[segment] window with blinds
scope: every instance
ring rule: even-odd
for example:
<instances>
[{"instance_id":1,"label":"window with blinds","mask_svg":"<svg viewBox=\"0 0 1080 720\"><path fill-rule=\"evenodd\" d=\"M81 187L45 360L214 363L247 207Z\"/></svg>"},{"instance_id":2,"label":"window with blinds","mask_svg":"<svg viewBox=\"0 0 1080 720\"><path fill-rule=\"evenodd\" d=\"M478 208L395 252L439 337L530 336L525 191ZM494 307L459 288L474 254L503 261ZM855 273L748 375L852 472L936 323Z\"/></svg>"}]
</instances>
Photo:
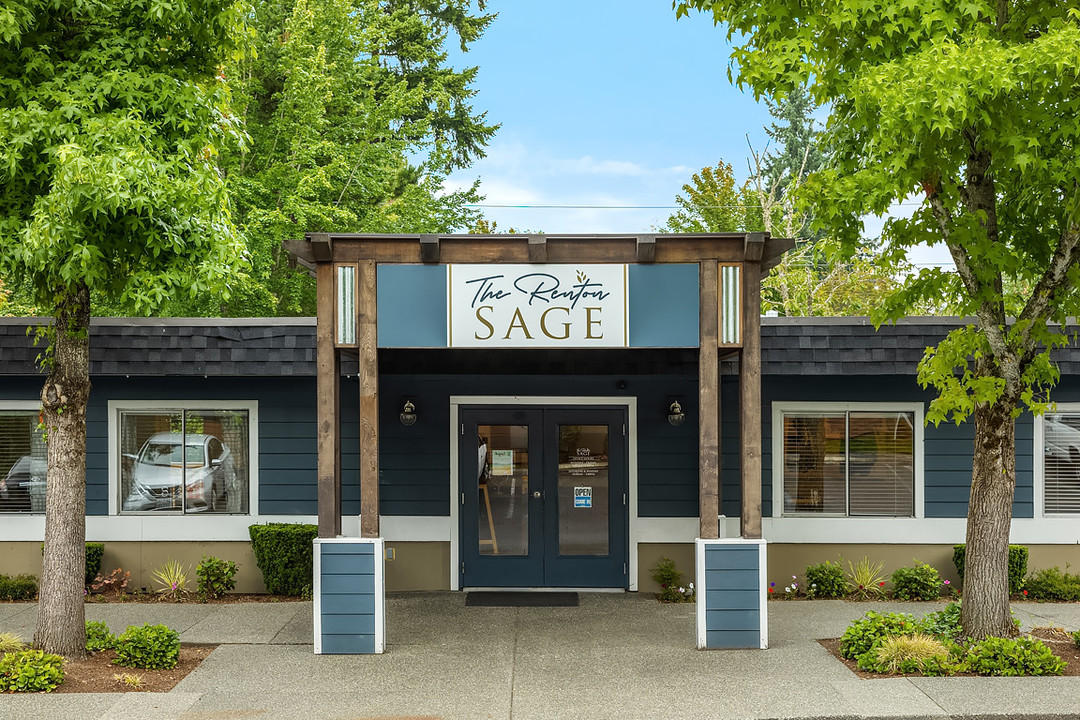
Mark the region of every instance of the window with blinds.
<instances>
[{"instance_id":1,"label":"window with blinds","mask_svg":"<svg viewBox=\"0 0 1080 720\"><path fill-rule=\"evenodd\" d=\"M1043 420L1043 436L1044 440L1043 457L1044 514L1080 514L1080 413L1056 413L1046 415Z\"/></svg>"},{"instance_id":2,"label":"window with blinds","mask_svg":"<svg viewBox=\"0 0 1080 720\"><path fill-rule=\"evenodd\" d=\"M0 409L0 512L20 512L41 513L45 512L46 448L42 433L38 428L39 414L37 410L16 410Z\"/></svg>"},{"instance_id":3,"label":"window with blinds","mask_svg":"<svg viewBox=\"0 0 1080 720\"><path fill-rule=\"evenodd\" d=\"M808 515L910 517L914 515L914 414L910 412L866 411L838 411L840 412L783 413L783 511L785 515Z\"/></svg>"}]
</instances>

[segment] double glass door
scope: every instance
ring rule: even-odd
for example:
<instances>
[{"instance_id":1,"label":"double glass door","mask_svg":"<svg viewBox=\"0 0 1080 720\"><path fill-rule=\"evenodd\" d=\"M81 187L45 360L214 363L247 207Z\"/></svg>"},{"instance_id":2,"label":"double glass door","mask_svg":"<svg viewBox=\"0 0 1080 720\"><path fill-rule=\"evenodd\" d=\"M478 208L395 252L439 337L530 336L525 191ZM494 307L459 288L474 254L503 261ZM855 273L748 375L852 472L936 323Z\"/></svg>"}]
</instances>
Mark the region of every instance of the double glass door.
<instances>
[{"instance_id":1,"label":"double glass door","mask_svg":"<svg viewBox=\"0 0 1080 720\"><path fill-rule=\"evenodd\" d=\"M627 587L627 492L626 409L575 407L463 407L460 431L463 587Z\"/></svg>"}]
</instances>

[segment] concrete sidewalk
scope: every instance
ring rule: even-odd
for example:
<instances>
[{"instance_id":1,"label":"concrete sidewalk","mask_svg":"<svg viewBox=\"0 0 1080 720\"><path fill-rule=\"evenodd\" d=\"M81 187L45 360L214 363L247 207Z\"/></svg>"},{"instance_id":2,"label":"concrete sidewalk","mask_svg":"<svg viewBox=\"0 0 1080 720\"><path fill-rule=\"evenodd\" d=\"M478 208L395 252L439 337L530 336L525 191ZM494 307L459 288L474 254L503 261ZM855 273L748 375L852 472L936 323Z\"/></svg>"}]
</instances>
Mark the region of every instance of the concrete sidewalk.
<instances>
[{"instance_id":1,"label":"concrete sidewalk","mask_svg":"<svg viewBox=\"0 0 1080 720\"><path fill-rule=\"evenodd\" d=\"M467 608L460 592L391 595L388 602L388 651L382 656L314 656L312 649L312 608L310 603L259 603L226 605L88 604L87 619L104 620L115 633L131 624L164 623L180 631L182 641L223 643L169 694L0 695L0 718L14 720L121 719L334 718L422 718L516 720L666 718L914 718L1080 718L1080 678L931 678L860 680L815 641L840 635L847 624L869 610L900 610L920 615L940 608L941 604L851 603L840 601L770 602L770 650L696 651L693 605L660 605L647 594L583 594L577 608ZM1080 627L1080 606L1025 603L1014 608L1025 627L1051 624L1074 630ZM31 638L36 614L34 604L1 604L0 629Z\"/></svg>"}]
</instances>

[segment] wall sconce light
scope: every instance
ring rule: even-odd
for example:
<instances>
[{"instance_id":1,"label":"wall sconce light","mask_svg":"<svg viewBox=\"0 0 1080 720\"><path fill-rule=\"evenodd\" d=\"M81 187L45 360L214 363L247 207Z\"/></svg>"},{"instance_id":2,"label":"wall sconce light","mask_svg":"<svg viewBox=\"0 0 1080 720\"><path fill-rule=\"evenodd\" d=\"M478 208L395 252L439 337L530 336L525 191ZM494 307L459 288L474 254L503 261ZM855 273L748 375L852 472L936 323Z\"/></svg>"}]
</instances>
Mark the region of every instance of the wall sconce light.
<instances>
[{"instance_id":1,"label":"wall sconce light","mask_svg":"<svg viewBox=\"0 0 1080 720\"><path fill-rule=\"evenodd\" d=\"M681 406L677 400L671 403L669 409L669 413L667 417L669 424L675 427L681 426L685 420L685 414Z\"/></svg>"},{"instance_id":2,"label":"wall sconce light","mask_svg":"<svg viewBox=\"0 0 1080 720\"><path fill-rule=\"evenodd\" d=\"M415 405L407 399L399 416L400 423L405 426L411 426L415 424L417 420L417 416L415 412Z\"/></svg>"}]
</instances>

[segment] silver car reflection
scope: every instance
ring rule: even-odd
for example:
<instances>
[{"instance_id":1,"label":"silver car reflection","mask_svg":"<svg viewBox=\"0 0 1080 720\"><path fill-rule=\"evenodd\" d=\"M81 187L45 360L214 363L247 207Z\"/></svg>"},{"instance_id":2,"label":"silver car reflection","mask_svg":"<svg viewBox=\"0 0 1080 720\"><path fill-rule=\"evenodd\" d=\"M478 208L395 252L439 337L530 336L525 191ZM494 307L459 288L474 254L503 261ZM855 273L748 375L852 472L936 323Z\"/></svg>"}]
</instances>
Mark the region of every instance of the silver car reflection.
<instances>
[{"instance_id":1,"label":"silver car reflection","mask_svg":"<svg viewBox=\"0 0 1080 720\"><path fill-rule=\"evenodd\" d=\"M232 452L218 437L201 434L186 434L186 445L180 433L163 432L150 436L137 455L124 454L124 458L132 462L130 491L123 503L123 511L179 510L185 507L180 495L184 475L186 471L186 511L215 511L222 505L227 482L235 472Z\"/></svg>"}]
</instances>

